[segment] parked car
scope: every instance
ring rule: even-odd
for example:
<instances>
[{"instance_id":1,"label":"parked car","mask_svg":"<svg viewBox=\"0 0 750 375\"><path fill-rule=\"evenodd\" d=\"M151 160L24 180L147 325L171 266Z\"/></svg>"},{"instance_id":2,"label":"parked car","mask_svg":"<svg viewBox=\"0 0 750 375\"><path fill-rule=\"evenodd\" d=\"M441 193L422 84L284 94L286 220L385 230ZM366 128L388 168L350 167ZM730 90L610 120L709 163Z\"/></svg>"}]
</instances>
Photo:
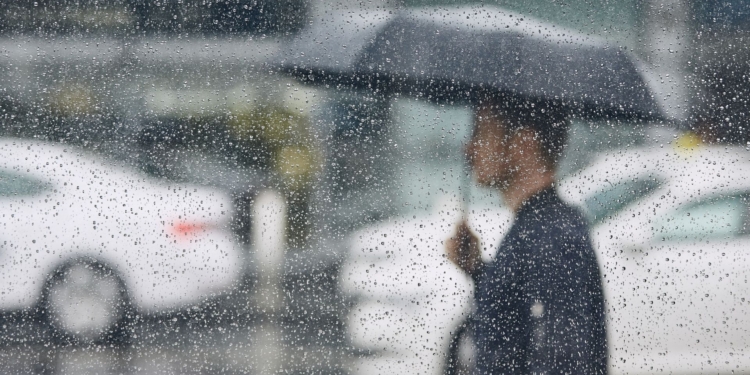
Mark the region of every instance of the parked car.
<instances>
[{"instance_id":1,"label":"parked car","mask_svg":"<svg viewBox=\"0 0 750 375\"><path fill-rule=\"evenodd\" d=\"M568 199L581 205L594 225L592 236L603 272L609 325L610 364L616 372L631 373L671 372L682 373L695 372L729 373L750 367L750 358L740 354L750 343L750 306L748 301L750 269L750 240L748 222L750 211L750 154L744 147L723 146L681 147L668 146L615 152L601 157L592 166L573 175L560 186L561 193Z\"/></svg>"},{"instance_id":2,"label":"parked car","mask_svg":"<svg viewBox=\"0 0 750 375\"><path fill-rule=\"evenodd\" d=\"M729 373L750 367L750 359L744 351L750 344L750 254L750 152L741 147L721 146L680 147L667 145L607 152L560 183L557 189L563 198L581 207L592 223L592 237L603 274L607 311L610 372L615 373L645 374L661 372L682 373L700 372ZM373 356L363 359L356 372L364 374L392 371L442 373L452 342L459 344L451 354L471 363L471 342L455 340L465 318L471 313L472 282L443 257L443 241L451 234L457 216L435 211L431 216L405 220L399 219L363 229L351 237L350 256L342 271L341 288L357 301L348 318L349 335L354 345L371 351ZM469 221L482 240L487 260L512 221L510 214L501 208L473 208Z\"/></svg>"},{"instance_id":3,"label":"parked car","mask_svg":"<svg viewBox=\"0 0 750 375\"><path fill-rule=\"evenodd\" d=\"M81 342L94 342L108 339L122 330L135 313L152 313L183 308L228 291L237 283L242 274L244 261L242 252L229 229L232 207L230 198L219 190L155 180L114 161L101 158L74 147L28 140L0 138L0 310L5 312L22 311L38 312L48 328L58 337Z\"/></svg>"}]
</instances>

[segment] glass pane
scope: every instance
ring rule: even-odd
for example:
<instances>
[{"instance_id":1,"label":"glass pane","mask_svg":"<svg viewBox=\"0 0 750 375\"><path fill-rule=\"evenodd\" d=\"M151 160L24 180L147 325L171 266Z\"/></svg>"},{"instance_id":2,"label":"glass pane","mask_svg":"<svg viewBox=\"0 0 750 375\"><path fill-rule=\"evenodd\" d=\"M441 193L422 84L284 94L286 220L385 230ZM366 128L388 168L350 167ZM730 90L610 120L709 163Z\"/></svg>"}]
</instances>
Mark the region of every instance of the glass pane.
<instances>
[{"instance_id":1,"label":"glass pane","mask_svg":"<svg viewBox=\"0 0 750 375\"><path fill-rule=\"evenodd\" d=\"M405 374L447 375L507 372L519 364L518 373L731 373L749 370L750 324L750 269L749 184L750 108L750 1L734 0L545 1L541 0L9 0L0 2L0 142L6 146L0 160L0 374Z\"/></svg>"}]
</instances>

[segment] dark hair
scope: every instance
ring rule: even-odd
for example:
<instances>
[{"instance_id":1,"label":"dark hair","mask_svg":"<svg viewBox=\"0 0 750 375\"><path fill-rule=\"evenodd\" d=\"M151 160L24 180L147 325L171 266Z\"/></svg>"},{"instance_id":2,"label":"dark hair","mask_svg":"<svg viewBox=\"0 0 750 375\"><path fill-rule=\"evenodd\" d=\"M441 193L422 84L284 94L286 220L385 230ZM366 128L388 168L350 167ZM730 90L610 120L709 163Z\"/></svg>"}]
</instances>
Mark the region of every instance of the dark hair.
<instances>
[{"instance_id":1,"label":"dark hair","mask_svg":"<svg viewBox=\"0 0 750 375\"><path fill-rule=\"evenodd\" d=\"M523 99L501 95L493 95L479 101L479 107L488 107L492 111L506 120L511 130L530 129L534 131L539 139L543 158L551 167L557 167L558 163L566 145L569 123L565 109L561 104L550 101L546 101Z\"/></svg>"}]
</instances>

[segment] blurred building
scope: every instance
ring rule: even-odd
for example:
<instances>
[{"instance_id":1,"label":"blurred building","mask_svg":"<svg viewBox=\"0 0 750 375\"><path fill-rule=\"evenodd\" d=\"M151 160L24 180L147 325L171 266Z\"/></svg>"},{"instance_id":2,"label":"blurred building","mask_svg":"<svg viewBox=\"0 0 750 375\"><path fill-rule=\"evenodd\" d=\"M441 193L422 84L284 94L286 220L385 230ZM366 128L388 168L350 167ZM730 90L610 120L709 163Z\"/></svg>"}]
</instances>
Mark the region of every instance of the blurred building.
<instances>
[{"instance_id":1,"label":"blurred building","mask_svg":"<svg viewBox=\"0 0 750 375\"><path fill-rule=\"evenodd\" d=\"M692 7L694 30L693 36L695 47L689 63L690 71L695 77L694 94L692 104L696 125L703 128L715 142L746 144L750 139L749 125L750 117L750 108L748 102L750 91L750 54L746 48L747 40L750 36L750 3L734 0L718 2L695 2Z\"/></svg>"}]
</instances>

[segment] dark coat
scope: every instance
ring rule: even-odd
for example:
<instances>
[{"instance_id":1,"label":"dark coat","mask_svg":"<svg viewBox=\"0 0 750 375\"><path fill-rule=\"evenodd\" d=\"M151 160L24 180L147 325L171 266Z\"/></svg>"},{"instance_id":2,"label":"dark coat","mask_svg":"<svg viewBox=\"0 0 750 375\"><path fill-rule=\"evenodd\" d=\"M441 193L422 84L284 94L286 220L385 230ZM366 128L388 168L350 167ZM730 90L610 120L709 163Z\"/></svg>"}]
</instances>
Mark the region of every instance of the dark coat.
<instances>
[{"instance_id":1,"label":"dark coat","mask_svg":"<svg viewBox=\"0 0 750 375\"><path fill-rule=\"evenodd\" d=\"M477 374L607 374L607 355L604 304L600 273L595 253L590 242L588 225L579 211L561 201L554 189L550 188L528 199L520 209L513 225L501 244L495 260L483 266L474 274L476 289L476 311L473 324L476 348Z\"/></svg>"}]
</instances>

